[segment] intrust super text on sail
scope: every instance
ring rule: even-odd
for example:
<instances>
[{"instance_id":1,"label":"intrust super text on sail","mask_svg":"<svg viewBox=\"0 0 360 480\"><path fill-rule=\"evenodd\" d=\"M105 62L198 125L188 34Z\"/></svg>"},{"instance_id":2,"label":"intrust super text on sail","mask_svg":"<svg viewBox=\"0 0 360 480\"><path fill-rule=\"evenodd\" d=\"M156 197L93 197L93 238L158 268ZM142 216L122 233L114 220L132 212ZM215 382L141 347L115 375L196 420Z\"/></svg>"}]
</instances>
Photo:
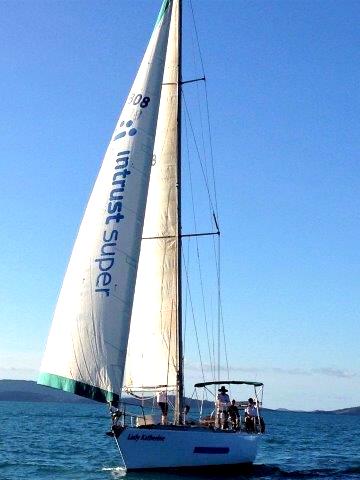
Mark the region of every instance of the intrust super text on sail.
<instances>
[{"instance_id":1,"label":"intrust super text on sail","mask_svg":"<svg viewBox=\"0 0 360 480\"><path fill-rule=\"evenodd\" d=\"M116 225L125 218L122 212L122 199L123 201L127 177L131 172L128 168L129 157L130 151L122 151L117 154L115 170L113 177L112 186L116 187L111 190L107 210L108 215L105 221L105 225ZM102 244L99 257L95 259L97 265L100 272L97 276L95 284L95 292L109 296L111 281L112 281L111 270L115 262L115 249L119 231L115 227L110 233L106 228L103 233Z\"/></svg>"}]
</instances>

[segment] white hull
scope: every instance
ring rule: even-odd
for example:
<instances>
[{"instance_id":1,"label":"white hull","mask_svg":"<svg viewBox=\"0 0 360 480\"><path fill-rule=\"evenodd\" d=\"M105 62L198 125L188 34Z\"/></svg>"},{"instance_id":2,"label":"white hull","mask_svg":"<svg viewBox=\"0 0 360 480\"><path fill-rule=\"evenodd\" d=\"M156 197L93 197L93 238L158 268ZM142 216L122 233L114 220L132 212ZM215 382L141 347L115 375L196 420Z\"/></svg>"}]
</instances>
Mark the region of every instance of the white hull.
<instances>
[{"instance_id":1,"label":"white hull","mask_svg":"<svg viewBox=\"0 0 360 480\"><path fill-rule=\"evenodd\" d=\"M126 427L118 437L118 441L127 470L173 468L190 468L227 465L252 464L256 457L259 435L239 432L224 431L193 427L163 427L159 426L154 428L144 428Z\"/></svg>"}]
</instances>

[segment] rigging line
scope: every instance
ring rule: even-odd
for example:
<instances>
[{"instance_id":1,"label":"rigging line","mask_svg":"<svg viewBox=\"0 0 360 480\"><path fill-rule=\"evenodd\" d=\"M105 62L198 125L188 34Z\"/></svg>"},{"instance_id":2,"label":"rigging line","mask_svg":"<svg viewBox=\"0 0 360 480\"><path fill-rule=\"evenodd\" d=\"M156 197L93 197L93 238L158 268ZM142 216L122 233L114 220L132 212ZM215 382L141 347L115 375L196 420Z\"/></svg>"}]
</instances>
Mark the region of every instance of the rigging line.
<instances>
[{"instance_id":1,"label":"rigging line","mask_svg":"<svg viewBox=\"0 0 360 480\"><path fill-rule=\"evenodd\" d=\"M197 96L197 100L200 120L203 155L204 156L206 181L209 183L209 176L207 166L208 165L207 158L207 150L205 144L205 140L203 122L203 114L201 106L200 97L200 87L198 84L196 87ZM218 323L220 320L219 310L221 301L220 296L220 268L218 265L218 256L215 248L214 252L218 281L217 309L218 311L217 315ZM213 159L212 150L210 150L211 164L211 168L213 184L213 190L215 201L216 209L217 211L217 195L216 188L214 180L215 179L213 163ZM200 46L198 37L193 9L192 9L194 28L196 35L197 45L201 60L203 72L204 76L204 66L202 60ZM209 115L208 100L206 95L207 113L207 122L209 133L209 140L211 143L211 136ZM218 231L219 231L217 218L213 210L213 217L214 223ZM207 93L207 86L205 81L205 93ZM195 51L194 54L194 63L196 63L195 58ZM194 38L192 34L193 45L194 43ZM215 238L212 242L215 243ZM220 247L218 251L220 253ZM218 335L218 339L220 338ZM211 359L211 355L209 358ZM215 359L215 355L213 358Z\"/></svg>"},{"instance_id":2,"label":"rigging line","mask_svg":"<svg viewBox=\"0 0 360 480\"><path fill-rule=\"evenodd\" d=\"M120 446L118 442L118 440L115 434L114 433L113 437L115 441L121 457L121 459L123 463L125 470L127 469L126 465L122 452L120 448Z\"/></svg>"},{"instance_id":3,"label":"rigging line","mask_svg":"<svg viewBox=\"0 0 360 480\"><path fill-rule=\"evenodd\" d=\"M209 183L208 163L207 158L207 149L205 143L205 139L204 118L203 111L202 107L203 101L201 101L202 96L200 94L200 86L197 82L196 87L196 93L197 105L199 113L200 127L200 131L202 144L202 148L205 165L205 169L206 179ZM197 56L195 55L196 45L195 47L194 30L196 35L196 28L194 14L192 11L193 15L193 19L194 29L191 30L192 35L191 36L193 47L192 49L193 53L193 59L195 71L197 68L197 64L198 64L197 60L199 56L201 57L201 53L198 39L196 36L197 46L197 51L199 52ZM201 66L205 80L204 67L203 63ZM206 80L204 83L206 84Z\"/></svg>"},{"instance_id":4,"label":"rigging line","mask_svg":"<svg viewBox=\"0 0 360 480\"><path fill-rule=\"evenodd\" d=\"M213 248L215 260L215 264L217 280L217 351L218 355L217 356L218 376L220 379L220 318L221 292L220 259L220 237L216 247L215 239L213 237ZM214 355L215 357L215 352Z\"/></svg>"},{"instance_id":5,"label":"rigging line","mask_svg":"<svg viewBox=\"0 0 360 480\"><path fill-rule=\"evenodd\" d=\"M198 33L196 25L194 11L193 7L192 0L189 0L190 8L191 10L194 27L195 34L197 42L198 50L199 50L199 54L202 70L203 76L205 76L205 73L203 60L201 51L200 46Z\"/></svg>"},{"instance_id":6,"label":"rigging line","mask_svg":"<svg viewBox=\"0 0 360 480\"><path fill-rule=\"evenodd\" d=\"M214 253L216 260L217 286L217 349L218 357L217 355L218 361L218 379L220 379L220 359L221 325L221 281L220 258L220 238L216 246L214 239L213 240L213 247Z\"/></svg>"},{"instance_id":7,"label":"rigging line","mask_svg":"<svg viewBox=\"0 0 360 480\"><path fill-rule=\"evenodd\" d=\"M205 383L205 377L201 352L200 348L199 337L195 319L195 315L194 310L192 299L190 291L189 278L188 271L185 265L184 264L186 282L187 288L189 292L189 299L190 305L193 321L196 340L199 357L201 369L202 377Z\"/></svg>"},{"instance_id":8,"label":"rigging line","mask_svg":"<svg viewBox=\"0 0 360 480\"><path fill-rule=\"evenodd\" d=\"M205 161L205 169L206 181L209 182L209 176L207 166L207 153L205 143L205 139L203 123L203 114L201 106L200 97L199 84L196 88L200 120L200 127L203 153ZM215 266L217 274L217 288L218 292L217 299L217 320L219 324L221 322L219 311L221 301L220 298L220 268L218 265L218 256L215 248L214 254L215 262ZM212 348L213 357L211 357L207 318L205 313L205 323L207 340L209 352L210 366L214 379L215 377L215 361L214 340L213 336L213 350ZM196 245L199 262L199 269L201 289L204 303L204 295L203 284L201 274L201 267L198 241L196 238ZM219 231L217 219L214 211L212 212L214 223L218 231ZM214 188L215 204L216 202L216 196L215 181L214 183ZM214 174L213 161L211 169L214 181ZM220 356L220 340L218 346L219 358ZM220 357L218 360L218 364L220 367ZM218 341L220 338L220 333L218 333ZM218 252L220 256L220 247ZM215 243L215 239L213 239L213 243ZM208 118L208 125L209 123L209 116ZM213 328L212 333L213 335Z\"/></svg>"},{"instance_id":9,"label":"rigging line","mask_svg":"<svg viewBox=\"0 0 360 480\"><path fill-rule=\"evenodd\" d=\"M142 240L150 240L165 239L169 239L174 238L172 239L181 238L192 237L207 236L211 236L220 235L220 231L216 231L214 232L194 233L189 234L173 235L162 236L146 237L142 237L141 241ZM215 216L213 216L213 217L215 221Z\"/></svg>"},{"instance_id":10,"label":"rigging line","mask_svg":"<svg viewBox=\"0 0 360 480\"><path fill-rule=\"evenodd\" d=\"M228 377L230 373L228 355L226 338L225 331L226 333L225 327L221 298L221 266L220 261L221 263L221 258L220 251L221 253L220 244L220 238L218 243L219 261L219 275L218 296L218 309L219 321L221 322L224 347L225 358Z\"/></svg>"},{"instance_id":11,"label":"rigging line","mask_svg":"<svg viewBox=\"0 0 360 480\"><path fill-rule=\"evenodd\" d=\"M215 357L216 359L215 350L215 340L214 329L214 325L213 314L211 317L211 330L212 350L212 354L214 361L214 365L215 363ZM213 306L212 297L210 302L211 306L211 310L213 313ZM214 380L215 378L215 372L214 374Z\"/></svg>"},{"instance_id":12,"label":"rigging line","mask_svg":"<svg viewBox=\"0 0 360 480\"><path fill-rule=\"evenodd\" d=\"M209 142L210 152L211 166L213 182L214 197L216 218L217 217L218 219L218 209L217 192L215 180L214 156L213 152L212 135L210 117L209 107L208 94L206 82L205 83L205 90L206 104L207 120L208 128Z\"/></svg>"},{"instance_id":13,"label":"rigging line","mask_svg":"<svg viewBox=\"0 0 360 480\"><path fill-rule=\"evenodd\" d=\"M200 128L202 144L203 153L205 164L205 170L207 181L209 182L208 166L205 139L203 121L203 113L201 105L200 96L199 86L197 84L196 89L197 99L199 114L200 124Z\"/></svg>"},{"instance_id":14,"label":"rigging line","mask_svg":"<svg viewBox=\"0 0 360 480\"><path fill-rule=\"evenodd\" d=\"M200 285L202 300L203 311L206 336L208 351L209 355L210 367L213 374L215 374L215 364L214 357L212 357L211 352L210 340L208 324L208 319L205 302L204 285L202 272L201 265L200 254L198 241L196 238L196 252L197 254Z\"/></svg>"},{"instance_id":15,"label":"rigging line","mask_svg":"<svg viewBox=\"0 0 360 480\"><path fill-rule=\"evenodd\" d=\"M211 126L209 108L208 94L207 87L207 83L205 80L205 91L207 118L208 122L209 142L211 163L213 182L214 195L215 209L216 215L218 218L218 206L215 179L214 158L212 141ZM198 32L195 20L195 16L193 7L192 0L189 0L193 21L195 34L198 48L200 61L202 69L202 73L205 79L205 71L202 53L201 51Z\"/></svg>"},{"instance_id":16,"label":"rigging line","mask_svg":"<svg viewBox=\"0 0 360 480\"><path fill-rule=\"evenodd\" d=\"M187 321L188 301L188 292L186 288L185 293L186 291L185 300L185 312L183 312L183 324L184 328L183 333L183 355L185 359L186 343L185 341L187 329ZM190 242L187 242L187 250L186 255L187 253L187 257L186 261L184 256L184 262L187 262L186 265L189 265L190 249Z\"/></svg>"},{"instance_id":17,"label":"rigging line","mask_svg":"<svg viewBox=\"0 0 360 480\"><path fill-rule=\"evenodd\" d=\"M220 246L221 240L219 236L216 248L215 239L213 239L213 246L216 258L217 258L217 268L218 290L218 322L222 324L223 335L224 351L228 374L229 374L229 366L227 348L226 338L225 331L225 325L223 315L222 303L221 292L221 248Z\"/></svg>"},{"instance_id":18,"label":"rigging line","mask_svg":"<svg viewBox=\"0 0 360 480\"><path fill-rule=\"evenodd\" d=\"M225 356L226 366L228 377L230 376L230 369L228 357L227 345L225 331L225 326L223 316L222 306L220 306L220 315L222 327L223 338L224 346L224 350Z\"/></svg>"},{"instance_id":19,"label":"rigging line","mask_svg":"<svg viewBox=\"0 0 360 480\"><path fill-rule=\"evenodd\" d=\"M205 76L204 76L190 80L186 80L181 82L181 85L198 82L203 81L205 82L206 80Z\"/></svg>"},{"instance_id":20,"label":"rigging line","mask_svg":"<svg viewBox=\"0 0 360 480\"><path fill-rule=\"evenodd\" d=\"M183 354L185 359L185 352L186 342L184 341L186 337L187 325L187 320L188 304L189 294L188 289L186 289L185 302L185 322L183 333ZM187 160L186 164L189 165L190 161L189 146L188 131L187 127L186 116L183 122L185 126L185 137L183 141L185 140L186 150L185 149ZM186 270L188 266L190 259L190 241L187 242L186 260L184 255L184 264ZM183 166L185 161L184 149L182 150L183 160ZM184 254L184 248L183 250L183 256ZM184 130L181 131L184 132Z\"/></svg>"},{"instance_id":21,"label":"rigging line","mask_svg":"<svg viewBox=\"0 0 360 480\"><path fill-rule=\"evenodd\" d=\"M221 277L220 258L220 254L221 250L220 245L220 235L216 245L214 237L213 239L213 246L214 256L216 260L217 287L217 337L218 343L217 347L218 353L218 375L220 379L220 333L221 311ZM214 214L214 222L218 227L217 220Z\"/></svg>"},{"instance_id":22,"label":"rigging line","mask_svg":"<svg viewBox=\"0 0 360 480\"><path fill-rule=\"evenodd\" d=\"M185 295L185 318L184 315L184 311L183 314L183 355L185 359L186 340L185 342L186 336L187 326L188 292L189 290L185 289L186 294ZM186 117L184 122L185 128L185 142L186 148L187 160L186 164L189 165L190 160L189 149L189 144ZM184 258L184 262L185 266L189 266L190 252L190 242L187 242L186 259ZM185 156L184 153L184 148L182 151L182 156L183 160L182 164L184 165ZM184 247L183 249L183 256L184 254Z\"/></svg>"},{"instance_id":23,"label":"rigging line","mask_svg":"<svg viewBox=\"0 0 360 480\"><path fill-rule=\"evenodd\" d=\"M214 240L213 241L213 247L216 260L217 287L217 354L218 380L220 380L220 372L221 368L220 357L220 344L221 340L220 331L219 298L220 298L220 254L219 249L216 248L216 244ZM217 245L219 246L219 242Z\"/></svg>"},{"instance_id":24,"label":"rigging line","mask_svg":"<svg viewBox=\"0 0 360 480\"><path fill-rule=\"evenodd\" d=\"M209 202L211 210L214 211L214 208L208 183L203 163L197 143L195 133L192 125L190 116L188 108L186 101L186 96L185 98L184 92L182 92L184 107L185 105L185 112L186 112L190 127L193 139L198 157L200 163L201 169L203 175Z\"/></svg>"},{"instance_id":25,"label":"rigging line","mask_svg":"<svg viewBox=\"0 0 360 480\"><path fill-rule=\"evenodd\" d=\"M167 82L161 84L163 85L176 85L180 84L181 85L198 82L202 81L206 81L206 79L204 75L203 77L201 77L189 80L185 80L178 83L176 82Z\"/></svg>"},{"instance_id":26,"label":"rigging line","mask_svg":"<svg viewBox=\"0 0 360 480\"><path fill-rule=\"evenodd\" d=\"M200 94L199 85L197 82L196 88L197 108L198 106L200 125L200 129L202 144L202 148L203 156L205 163L205 170L207 181L209 181L208 176L207 156L206 151L204 132L203 121L203 114L201 106L202 102L200 100ZM191 29L192 51L194 70L197 71L198 66L198 62L197 62L199 55L196 55L196 51L200 49L197 41L197 50L196 48L194 36L195 25L194 14L193 16L194 29ZM203 67L202 65L202 70L204 70ZM205 79L205 75L203 78Z\"/></svg>"},{"instance_id":27,"label":"rigging line","mask_svg":"<svg viewBox=\"0 0 360 480\"><path fill-rule=\"evenodd\" d=\"M217 221L218 215L218 206L216 185L215 178L214 158L213 149L211 127L208 96L207 83L205 80L205 99L208 130L210 153L211 168L213 184L213 189L215 208L212 208L213 212L215 209L216 216L214 214L214 220L218 230L219 230ZM224 329L224 323L222 315L221 298L221 283L220 260L220 238L218 242L218 252L216 252L215 239L213 239L215 258L217 258L218 295L218 370L218 374L220 379L220 323L221 321ZM202 53L201 51L198 32L195 20L193 5L191 0L189 0L192 16L194 28L203 76L206 77ZM228 361L226 349L225 332L223 331L226 360L228 366ZM184 103L187 111L187 106L184 98Z\"/></svg>"},{"instance_id":28,"label":"rigging line","mask_svg":"<svg viewBox=\"0 0 360 480\"><path fill-rule=\"evenodd\" d=\"M211 370L214 375L214 362L211 353L208 325L207 317L207 313L205 304L205 300L203 279L201 266L199 246L198 238L196 238L196 250L197 254L199 275L201 291L203 311L207 343L208 350ZM195 231L197 231L197 224L195 212L195 207L193 185L192 176L192 172L190 167L189 143L187 143L188 163L188 170L191 198L193 219ZM187 125L185 121L185 129L187 135Z\"/></svg>"},{"instance_id":29,"label":"rigging line","mask_svg":"<svg viewBox=\"0 0 360 480\"><path fill-rule=\"evenodd\" d=\"M218 308L218 314L217 319L218 317L217 328L217 335L218 345L217 344L218 351L217 349L218 357L218 380L220 380L220 371L221 367L220 360L220 324L219 309L219 305ZM219 274L218 276L218 282L219 280Z\"/></svg>"},{"instance_id":30,"label":"rigging line","mask_svg":"<svg viewBox=\"0 0 360 480\"><path fill-rule=\"evenodd\" d=\"M173 305L174 307L174 301L172 301L171 315L170 324L170 335L168 348L167 371L166 383L169 384L169 376L170 368L171 346L171 342L173 318L173 314L174 310Z\"/></svg>"},{"instance_id":31,"label":"rigging line","mask_svg":"<svg viewBox=\"0 0 360 480\"><path fill-rule=\"evenodd\" d=\"M212 205L211 195L209 189L209 187L204 169L201 159L200 153L198 147L195 136L192 126L189 113L186 102L185 96L183 95L185 107L189 123L193 137L194 142L197 152L199 160L199 161L203 175L208 195L208 198L211 210L214 212L214 209ZM215 258L217 258L217 254L215 249ZM218 277L219 276L219 272L217 272ZM213 241L214 243L214 238Z\"/></svg>"}]
</instances>

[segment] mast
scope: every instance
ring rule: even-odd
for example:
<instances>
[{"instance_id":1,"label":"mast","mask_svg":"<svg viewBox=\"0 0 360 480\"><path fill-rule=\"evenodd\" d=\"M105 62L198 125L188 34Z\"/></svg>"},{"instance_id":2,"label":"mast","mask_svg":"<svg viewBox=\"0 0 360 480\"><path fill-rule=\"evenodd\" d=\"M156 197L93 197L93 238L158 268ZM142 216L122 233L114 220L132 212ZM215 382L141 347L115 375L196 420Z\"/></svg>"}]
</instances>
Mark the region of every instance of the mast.
<instances>
[{"instance_id":1,"label":"mast","mask_svg":"<svg viewBox=\"0 0 360 480\"><path fill-rule=\"evenodd\" d=\"M181 94L182 72L182 0L178 0L178 70L177 93L178 97L177 122L177 237L177 315L177 383L175 413L175 424L178 420L181 424L181 418L183 406L184 386L183 357L182 330L182 258L181 229Z\"/></svg>"}]
</instances>

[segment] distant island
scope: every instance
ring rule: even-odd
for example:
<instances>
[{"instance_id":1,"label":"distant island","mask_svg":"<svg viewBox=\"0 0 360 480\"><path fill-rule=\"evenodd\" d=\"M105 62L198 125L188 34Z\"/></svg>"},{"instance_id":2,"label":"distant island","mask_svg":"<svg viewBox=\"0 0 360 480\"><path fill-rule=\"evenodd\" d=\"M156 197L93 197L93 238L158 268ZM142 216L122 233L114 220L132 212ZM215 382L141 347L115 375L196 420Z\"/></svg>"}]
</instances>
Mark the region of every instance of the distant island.
<instances>
[{"instance_id":1,"label":"distant island","mask_svg":"<svg viewBox=\"0 0 360 480\"><path fill-rule=\"evenodd\" d=\"M4 379L0 381L0 401L25 402L49 402L72 403L93 403L93 401L70 393L40 385L33 381ZM349 415L360 415L360 406L350 408L328 411L317 410L313 412L305 412L308 413L326 414ZM197 400L185 399L193 407ZM276 411L282 411L291 412L291 410L283 409L279 409ZM206 402L209 407L214 404L211 402ZM135 398L130 401L137 403Z\"/></svg>"},{"instance_id":2,"label":"distant island","mask_svg":"<svg viewBox=\"0 0 360 480\"><path fill-rule=\"evenodd\" d=\"M4 380L0 380L0 401L27 402L49 402L72 403L88 403L93 401L70 393L40 385L39 385L34 381L2 379Z\"/></svg>"},{"instance_id":3,"label":"distant island","mask_svg":"<svg viewBox=\"0 0 360 480\"><path fill-rule=\"evenodd\" d=\"M355 407L340 409L332 411L329 411L317 410L312 413L326 414L333 413L339 415L360 415L360 405L359 407Z\"/></svg>"},{"instance_id":4,"label":"distant island","mask_svg":"<svg viewBox=\"0 0 360 480\"><path fill-rule=\"evenodd\" d=\"M347 415L360 415L360 406L358 407L353 407L341 409L327 411L323 410L305 411L303 410L291 410L284 408L280 408L275 411L281 412L306 413L314 414L312 413L321 414L326 414Z\"/></svg>"}]
</instances>

